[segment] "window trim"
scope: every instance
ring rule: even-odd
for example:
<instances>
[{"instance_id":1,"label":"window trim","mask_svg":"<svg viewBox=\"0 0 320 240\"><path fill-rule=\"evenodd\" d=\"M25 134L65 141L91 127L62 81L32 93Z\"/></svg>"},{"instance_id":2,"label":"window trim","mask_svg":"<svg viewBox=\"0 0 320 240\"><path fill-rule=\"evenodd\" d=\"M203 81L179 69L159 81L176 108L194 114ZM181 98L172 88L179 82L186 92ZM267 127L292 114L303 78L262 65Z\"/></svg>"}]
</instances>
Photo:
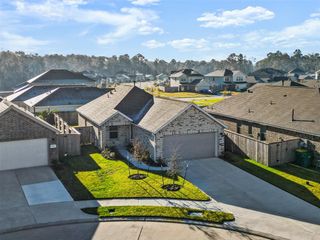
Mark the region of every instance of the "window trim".
<instances>
[{"instance_id":1,"label":"window trim","mask_svg":"<svg viewBox=\"0 0 320 240\"><path fill-rule=\"evenodd\" d=\"M118 139L119 133L119 131L118 126L109 126L109 138L112 139Z\"/></svg>"}]
</instances>

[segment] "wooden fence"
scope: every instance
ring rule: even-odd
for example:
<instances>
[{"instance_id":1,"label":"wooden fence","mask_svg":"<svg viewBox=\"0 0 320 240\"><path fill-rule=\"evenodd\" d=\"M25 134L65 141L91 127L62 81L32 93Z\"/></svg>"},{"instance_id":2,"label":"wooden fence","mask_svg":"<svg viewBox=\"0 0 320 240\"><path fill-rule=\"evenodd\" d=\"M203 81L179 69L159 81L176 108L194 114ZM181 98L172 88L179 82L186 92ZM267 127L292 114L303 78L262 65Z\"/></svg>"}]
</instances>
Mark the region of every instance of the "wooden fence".
<instances>
[{"instance_id":1,"label":"wooden fence","mask_svg":"<svg viewBox=\"0 0 320 240\"><path fill-rule=\"evenodd\" d=\"M66 156L76 156L81 154L80 142L81 136L80 132L79 132L74 128L69 126L59 115L55 114L54 115L54 123L56 128L61 132L58 136L58 140L59 158Z\"/></svg>"},{"instance_id":2,"label":"wooden fence","mask_svg":"<svg viewBox=\"0 0 320 240\"><path fill-rule=\"evenodd\" d=\"M92 126L85 126L81 127L75 127L76 130L81 133L81 137L80 142L82 145L93 144L95 143L95 137L94 130Z\"/></svg>"},{"instance_id":3,"label":"wooden fence","mask_svg":"<svg viewBox=\"0 0 320 240\"><path fill-rule=\"evenodd\" d=\"M294 151L298 146L300 139L297 138L289 140L269 143L255 139L251 137L240 134L227 130L225 130L225 150L256 160L256 161L265 165L270 166L282 164L288 162L294 161L295 158Z\"/></svg>"}]
</instances>

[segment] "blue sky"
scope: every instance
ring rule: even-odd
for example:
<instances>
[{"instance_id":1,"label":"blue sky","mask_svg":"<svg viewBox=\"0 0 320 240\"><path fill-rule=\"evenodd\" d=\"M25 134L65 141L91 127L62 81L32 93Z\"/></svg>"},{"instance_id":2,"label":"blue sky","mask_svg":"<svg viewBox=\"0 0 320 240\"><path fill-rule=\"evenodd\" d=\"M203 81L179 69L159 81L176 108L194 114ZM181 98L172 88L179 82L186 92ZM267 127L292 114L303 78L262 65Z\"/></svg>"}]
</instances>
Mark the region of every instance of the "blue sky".
<instances>
[{"instance_id":1,"label":"blue sky","mask_svg":"<svg viewBox=\"0 0 320 240\"><path fill-rule=\"evenodd\" d=\"M182 60L190 59L197 60L223 59L233 52L245 54L249 59L262 59L268 52L278 50L291 53L299 47L303 53L320 52L320 0L314 0L109 0L0 0L0 50L20 50L42 54L56 53L61 54L83 54L105 56L119 55L127 53L131 56L140 53L149 59Z\"/></svg>"}]
</instances>

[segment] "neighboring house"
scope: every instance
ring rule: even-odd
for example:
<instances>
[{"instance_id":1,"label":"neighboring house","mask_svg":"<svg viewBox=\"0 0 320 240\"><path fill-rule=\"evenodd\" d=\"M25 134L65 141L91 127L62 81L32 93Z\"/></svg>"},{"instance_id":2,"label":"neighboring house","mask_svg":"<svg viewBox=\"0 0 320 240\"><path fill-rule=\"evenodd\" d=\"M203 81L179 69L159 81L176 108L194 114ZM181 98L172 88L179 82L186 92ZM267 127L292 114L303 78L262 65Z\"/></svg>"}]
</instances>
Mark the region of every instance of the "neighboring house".
<instances>
[{"instance_id":1,"label":"neighboring house","mask_svg":"<svg viewBox=\"0 0 320 240\"><path fill-rule=\"evenodd\" d=\"M109 90L105 89L102 89L94 87L88 87L60 88L58 87L36 96L28 99L24 101L26 108L31 112L35 113L39 113L44 111L65 112L75 112L77 108L105 94Z\"/></svg>"},{"instance_id":2,"label":"neighboring house","mask_svg":"<svg viewBox=\"0 0 320 240\"><path fill-rule=\"evenodd\" d=\"M210 107L206 108L206 111L216 118L222 121L227 126L225 143L227 151L233 151L250 157L266 165L275 165L295 160L294 150L299 147L301 142L305 142L308 147L314 154L316 160L320 159L320 113L319 109L320 97L319 89L315 89L304 87L295 87L267 86L258 86L246 92L227 99Z\"/></svg>"},{"instance_id":3,"label":"neighboring house","mask_svg":"<svg viewBox=\"0 0 320 240\"><path fill-rule=\"evenodd\" d=\"M233 71L232 82L233 80L234 87L236 91L242 91L248 88L247 79L247 75L242 72L238 70L234 70L236 71Z\"/></svg>"},{"instance_id":4,"label":"neighboring house","mask_svg":"<svg viewBox=\"0 0 320 240\"><path fill-rule=\"evenodd\" d=\"M289 79L294 81L298 81L298 80L300 76L301 75L305 75L305 73L302 69L298 68L294 68L296 69L293 69L287 73L287 75Z\"/></svg>"},{"instance_id":5,"label":"neighboring house","mask_svg":"<svg viewBox=\"0 0 320 240\"><path fill-rule=\"evenodd\" d=\"M106 93L109 89L103 89L95 87L96 83L95 81L81 74L65 70L50 70L26 82L14 91L14 93L6 97L6 99L34 113L36 113L47 110L48 111L53 110L61 113L65 117L69 124L75 125L77 122L77 117L76 108L87 103L100 96Z\"/></svg>"},{"instance_id":6,"label":"neighboring house","mask_svg":"<svg viewBox=\"0 0 320 240\"><path fill-rule=\"evenodd\" d=\"M192 69L182 69L180 70L171 72L170 79L170 87L175 87L179 90L177 91L195 91L196 87L196 85L200 82L203 77L203 75L196 71Z\"/></svg>"},{"instance_id":7,"label":"neighboring house","mask_svg":"<svg viewBox=\"0 0 320 240\"><path fill-rule=\"evenodd\" d=\"M247 84L247 88L249 88L256 84L257 82L258 84L258 82L255 77L256 76L247 76L246 79Z\"/></svg>"},{"instance_id":8,"label":"neighboring house","mask_svg":"<svg viewBox=\"0 0 320 240\"><path fill-rule=\"evenodd\" d=\"M163 73L156 75L156 80L161 81L167 81L169 78L170 77L166 74Z\"/></svg>"},{"instance_id":9,"label":"neighboring house","mask_svg":"<svg viewBox=\"0 0 320 240\"><path fill-rule=\"evenodd\" d=\"M276 82L270 84L276 86L292 87L307 87L303 84L295 81L289 80L283 80Z\"/></svg>"},{"instance_id":10,"label":"neighboring house","mask_svg":"<svg viewBox=\"0 0 320 240\"><path fill-rule=\"evenodd\" d=\"M320 79L318 80L306 80L299 83L301 84L311 88L320 88Z\"/></svg>"},{"instance_id":11,"label":"neighboring house","mask_svg":"<svg viewBox=\"0 0 320 240\"><path fill-rule=\"evenodd\" d=\"M195 105L183 102L159 98L154 97L148 93L134 86L118 86L113 91L102 96L83 106L78 109L79 117L79 125L93 128L95 142L93 143L101 149L108 147L126 147L133 139L137 139L145 146L153 160L164 159L168 159L175 153L182 159L191 159L215 157L220 155L224 152L223 139L223 133L224 125Z\"/></svg>"},{"instance_id":12,"label":"neighboring house","mask_svg":"<svg viewBox=\"0 0 320 240\"><path fill-rule=\"evenodd\" d=\"M232 84L233 71L232 73L232 71L228 69L223 69L225 70L217 70L209 73L204 76L205 80L210 86L213 91L217 91L222 90L228 85L228 86Z\"/></svg>"},{"instance_id":13,"label":"neighboring house","mask_svg":"<svg viewBox=\"0 0 320 240\"><path fill-rule=\"evenodd\" d=\"M59 155L58 148L58 136L59 132L56 128L25 110L5 100L0 103L0 170L4 170L47 165L53 161L58 159Z\"/></svg>"},{"instance_id":14,"label":"neighboring house","mask_svg":"<svg viewBox=\"0 0 320 240\"><path fill-rule=\"evenodd\" d=\"M320 70L319 70L315 72L315 78L316 80L320 80Z\"/></svg>"}]
</instances>

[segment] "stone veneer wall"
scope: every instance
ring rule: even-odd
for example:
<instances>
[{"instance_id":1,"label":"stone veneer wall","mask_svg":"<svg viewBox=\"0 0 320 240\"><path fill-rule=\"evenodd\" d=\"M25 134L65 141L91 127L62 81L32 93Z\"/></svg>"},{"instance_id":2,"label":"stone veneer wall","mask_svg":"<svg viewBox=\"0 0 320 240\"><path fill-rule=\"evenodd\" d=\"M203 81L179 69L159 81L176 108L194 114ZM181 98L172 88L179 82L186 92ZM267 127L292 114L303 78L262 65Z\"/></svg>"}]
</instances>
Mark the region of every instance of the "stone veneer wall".
<instances>
[{"instance_id":1,"label":"stone veneer wall","mask_svg":"<svg viewBox=\"0 0 320 240\"><path fill-rule=\"evenodd\" d=\"M7 112L4 115L0 116L0 142L20 140L36 139L43 138L47 138L49 146L52 144L56 144L58 147L58 140L57 133L45 127L37 122L13 109L12 109ZM48 147L49 151L49 161L56 160L58 159L58 148L51 149L53 148Z\"/></svg>"},{"instance_id":2,"label":"stone veneer wall","mask_svg":"<svg viewBox=\"0 0 320 240\"><path fill-rule=\"evenodd\" d=\"M153 160L154 158L154 150L155 144L154 139L154 135L150 132L139 127L133 125L133 139L137 139L138 140L143 144L150 154L150 156Z\"/></svg>"},{"instance_id":3,"label":"stone veneer wall","mask_svg":"<svg viewBox=\"0 0 320 240\"><path fill-rule=\"evenodd\" d=\"M193 106L179 116L156 134L156 159L163 159L163 143L164 137L168 135L185 134L207 133L212 132L217 132L218 144L218 156L222 155L224 151L224 140L223 127L218 123L213 120L208 116L195 107Z\"/></svg>"}]
</instances>

